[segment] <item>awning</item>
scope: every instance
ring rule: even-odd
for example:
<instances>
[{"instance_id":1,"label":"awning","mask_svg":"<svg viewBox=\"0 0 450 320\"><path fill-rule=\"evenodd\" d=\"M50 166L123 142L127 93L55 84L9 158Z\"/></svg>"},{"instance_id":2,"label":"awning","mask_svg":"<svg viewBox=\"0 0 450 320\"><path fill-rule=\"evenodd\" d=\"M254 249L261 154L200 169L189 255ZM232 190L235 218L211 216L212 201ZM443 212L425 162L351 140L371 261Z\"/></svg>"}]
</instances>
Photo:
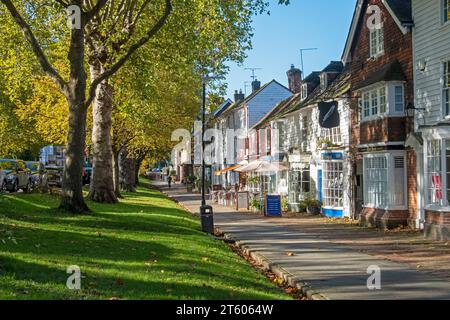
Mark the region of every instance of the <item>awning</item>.
<instances>
[{"instance_id":1,"label":"awning","mask_svg":"<svg viewBox=\"0 0 450 320\"><path fill-rule=\"evenodd\" d=\"M288 167L280 163L276 163L266 162L264 160L256 170L256 172L260 173L277 172L288 170Z\"/></svg>"},{"instance_id":2,"label":"awning","mask_svg":"<svg viewBox=\"0 0 450 320\"><path fill-rule=\"evenodd\" d=\"M226 173L230 171L233 171L243 166L239 165L235 165L237 166L234 166L221 170L215 172L214 174L217 176L219 176Z\"/></svg>"},{"instance_id":3,"label":"awning","mask_svg":"<svg viewBox=\"0 0 450 320\"><path fill-rule=\"evenodd\" d=\"M261 161L254 161L237 169L234 171L241 172L250 172L254 171L258 168L261 163Z\"/></svg>"}]
</instances>

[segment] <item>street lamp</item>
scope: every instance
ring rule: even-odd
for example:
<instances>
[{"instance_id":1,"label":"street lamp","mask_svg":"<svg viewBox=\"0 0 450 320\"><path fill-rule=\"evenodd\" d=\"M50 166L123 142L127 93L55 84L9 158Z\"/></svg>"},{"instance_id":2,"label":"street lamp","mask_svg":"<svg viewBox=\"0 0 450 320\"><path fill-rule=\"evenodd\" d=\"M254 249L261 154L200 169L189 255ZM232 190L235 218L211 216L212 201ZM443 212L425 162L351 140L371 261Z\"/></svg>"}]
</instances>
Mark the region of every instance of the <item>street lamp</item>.
<instances>
[{"instance_id":1,"label":"street lamp","mask_svg":"<svg viewBox=\"0 0 450 320\"><path fill-rule=\"evenodd\" d=\"M202 166L202 177L201 198L202 196L200 211L202 231L210 234L214 234L213 210L212 206L206 204L205 179L206 172L205 153L204 155L205 147L205 142L204 137L206 126L206 81L211 80L217 79L220 77L206 75L202 77L202 97L202 130L201 134L202 146L201 150Z\"/></svg>"}]
</instances>

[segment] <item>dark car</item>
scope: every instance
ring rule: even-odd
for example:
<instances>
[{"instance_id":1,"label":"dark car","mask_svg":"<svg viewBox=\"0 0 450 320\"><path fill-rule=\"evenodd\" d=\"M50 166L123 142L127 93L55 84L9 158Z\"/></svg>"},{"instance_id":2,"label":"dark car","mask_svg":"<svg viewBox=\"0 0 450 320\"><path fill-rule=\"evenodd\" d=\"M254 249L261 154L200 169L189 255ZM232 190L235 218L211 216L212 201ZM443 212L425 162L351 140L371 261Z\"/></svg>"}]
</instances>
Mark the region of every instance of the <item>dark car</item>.
<instances>
[{"instance_id":1,"label":"dark car","mask_svg":"<svg viewBox=\"0 0 450 320\"><path fill-rule=\"evenodd\" d=\"M29 161L27 163L26 161L26 166L30 171L32 186L34 188L38 186L40 181L41 165L39 162L35 162Z\"/></svg>"},{"instance_id":2,"label":"dark car","mask_svg":"<svg viewBox=\"0 0 450 320\"><path fill-rule=\"evenodd\" d=\"M0 159L0 169L3 173L2 174L3 178L2 185L2 189L5 189L10 192L17 192L20 188L25 192L30 192L32 185L30 170L26 166L25 162L21 160L5 159Z\"/></svg>"},{"instance_id":3,"label":"dark car","mask_svg":"<svg viewBox=\"0 0 450 320\"><path fill-rule=\"evenodd\" d=\"M49 165L45 167L45 169L47 173L47 185L50 187L62 187L62 181L63 177L64 167L60 166Z\"/></svg>"}]
</instances>

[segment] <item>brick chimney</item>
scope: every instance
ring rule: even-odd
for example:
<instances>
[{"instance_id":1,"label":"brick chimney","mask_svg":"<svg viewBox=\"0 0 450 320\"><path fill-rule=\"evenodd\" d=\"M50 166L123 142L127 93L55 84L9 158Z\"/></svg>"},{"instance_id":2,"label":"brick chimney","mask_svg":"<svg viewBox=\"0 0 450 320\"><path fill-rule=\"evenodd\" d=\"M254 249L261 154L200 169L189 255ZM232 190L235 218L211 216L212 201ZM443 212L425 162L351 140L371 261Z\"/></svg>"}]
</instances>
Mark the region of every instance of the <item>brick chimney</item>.
<instances>
[{"instance_id":1,"label":"brick chimney","mask_svg":"<svg viewBox=\"0 0 450 320\"><path fill-rule=\"evenodd\" d=\"M300 69L295 68L295 67L292 63L290 70L287 71L288 82L289 84L289 89L294 93L300 93L301 89L302 75L302 73Z\"/></svg>"},{"instance_id":2,"label":"brick chimney","mask_svg":"<svg viewBox=\"0 0 450 320\"><path fill-rule=\"evenodd\" d=\"M252 92L254 92L260 89L261 87L261 82L255 79L252 83Z\"/></svg>"},{"instance_id":3,"label":"brick chimney","mask_svg":"<svg viewBox=\"0 0 450 320\"><path fill-rule=\"evenodd\" d=\"M238 90L235 90L234 97L234 102L237 103L243 101L245 98L245 96L241 89L238 93Z\"/></svg>"}]
</instances>

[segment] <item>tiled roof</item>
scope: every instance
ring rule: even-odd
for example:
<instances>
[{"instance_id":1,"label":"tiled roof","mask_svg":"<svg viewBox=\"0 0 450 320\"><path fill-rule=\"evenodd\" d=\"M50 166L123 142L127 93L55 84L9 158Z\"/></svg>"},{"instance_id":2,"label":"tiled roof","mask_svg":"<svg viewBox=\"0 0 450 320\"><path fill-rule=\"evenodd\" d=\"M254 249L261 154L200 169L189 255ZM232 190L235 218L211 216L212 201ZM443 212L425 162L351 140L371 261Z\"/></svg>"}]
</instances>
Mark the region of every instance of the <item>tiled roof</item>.
<instances>
[{"instance_id":1,"label":"tiled roof","mask_svg":"<svg viewBox=\"0 0 450 320\"><path fill-rule=\"evenodd\" d=\"M402 24L410 24L413 22L411 0L386 0L387 3L389 7L390 7L397 18Z\"/></svg>"},{"instance_id":2,"label":"tiled roof","mask_svg":"<svg viewBox=\"0 0 450 320\"><path fill-rule=\"evenodd\" d=\"M352 88L353 90L357 90L371 85L383 81L406 81L406 77L403 71L403 69L399 61L395 60L376 71L371 74L365 79Z\"/></svg>"},{"instance_id":3,"label":"tiled roof","mask_svg":"<svg viewBox=\"0 0 450 320\"><path fill-rule=\"evenodd\" d=\"M275 80L272 80L264 85L259 89L251 93L248 97L241 101L237 103L235 103L222 112L222 114L225 114L233 110L235 110L244 105L251 100L262 91L271 84L274 83L275 83L285 88L286 87ZM289 89L286 88L288 91Z\"/></svg>"},{"instance_id":4,"label":"tiled roof","mask_svg":"<svg viewBox=\"0 0 450 320\"><path fill-rule=\"evenodd\" d=\"M315 89L306 100L293 103L291 107L285 110L280 116L281 117L283 116L301 109L313 104L323 101L334 99L342 96L348 93L350 89L350 74L349 70L344 70L329 86L326 90L321 90L320 85Z\"/></svg>"}]
</instances>

